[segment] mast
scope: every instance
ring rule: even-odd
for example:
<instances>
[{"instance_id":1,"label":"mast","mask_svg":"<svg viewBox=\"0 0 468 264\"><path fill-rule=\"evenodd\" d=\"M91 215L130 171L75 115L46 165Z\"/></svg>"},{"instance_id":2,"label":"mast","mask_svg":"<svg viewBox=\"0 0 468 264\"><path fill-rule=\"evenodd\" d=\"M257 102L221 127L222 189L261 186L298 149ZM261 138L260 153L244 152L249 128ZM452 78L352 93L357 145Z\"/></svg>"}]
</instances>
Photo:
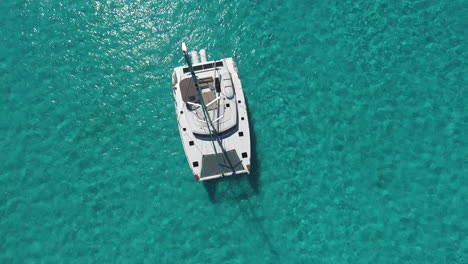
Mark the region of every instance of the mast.
<instances>
[{"instance_id":1,"label":"mast","mask_svg":"<svg viewBox=\"0 0 468 264\"><path fill-rule=\"evenodd\" d=\"M195 85L203 112L210 136L213 148L217 157L218 152L213 140L213 136L215 138L221 149L221 150L229 164L229 166L235 175L235 170L224 148L223 148L221 140L214 125L212 121L205 103L203 97L199 84L198 79L193 69L191 59L188 54L187 49L185 42L182 42L182 50L184 57L192 76L192 80L194 81ZM218 166L222 166L218 159Z\"/></svg>"}]
</instances>

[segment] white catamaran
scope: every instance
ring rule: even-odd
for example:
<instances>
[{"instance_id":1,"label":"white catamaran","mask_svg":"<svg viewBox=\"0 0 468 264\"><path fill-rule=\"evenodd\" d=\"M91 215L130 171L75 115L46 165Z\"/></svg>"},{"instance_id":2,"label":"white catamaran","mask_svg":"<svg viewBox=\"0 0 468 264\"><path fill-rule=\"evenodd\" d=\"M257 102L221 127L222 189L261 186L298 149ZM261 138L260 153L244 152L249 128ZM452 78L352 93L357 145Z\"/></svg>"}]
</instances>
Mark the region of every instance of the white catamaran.
<instances>
[{"instance_id":1,"label":"white catamaran","mask_svg":"<svg viewBox=\"0 0 468 264\"><path fill-rule=\"evenodd\" d=\"M247 108L241 83L236 65L232 58L225 58L221 60L208 61L205 49L200 50L200 62L197 51L192 51L190 57L185 43L182 43L182 50L187 66L175 67L172 76L173 93L179 131L185 153L195 179L201 181L244 173L250 173L250 162L251 154L250 135Z\"/></svg>"}]
</instances>

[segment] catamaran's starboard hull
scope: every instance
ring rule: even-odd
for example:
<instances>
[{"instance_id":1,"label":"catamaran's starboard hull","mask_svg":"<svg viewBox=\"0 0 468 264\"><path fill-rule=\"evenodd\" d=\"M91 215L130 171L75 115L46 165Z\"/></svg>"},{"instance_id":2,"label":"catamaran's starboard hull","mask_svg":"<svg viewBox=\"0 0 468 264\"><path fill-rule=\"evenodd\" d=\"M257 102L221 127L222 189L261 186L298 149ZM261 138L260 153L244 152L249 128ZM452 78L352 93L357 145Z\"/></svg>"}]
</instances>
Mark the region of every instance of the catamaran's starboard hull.
<instances>
[{"instance_id":1,"label":"catamaran's starboard hull","mask_svg":"<svg viewBox=\"0 0 468 264\"><path fill-rule=\"evenodd\" d=\"M196 96L196 94L190 94L189 87L187 89L187 78L191 78L191 73L183 66L175 68L173 74L173 93L179 132L187 160L194 176L197 181L203 181L228 176L246 173L250 173L251 159L250 130L246 103L241 82L238 74L237 67L232 58L227 58L220 61L211 61L193 64L198 80L212 80L213 96L209 95L210 90L202 95L206 105L217 105L210 110L210 117L216 127L220 141L215 140L207 131L204 118L198 114L196 110L193 110L195 103L187 102L187 96Z\"/></svg>"}]
</instances>

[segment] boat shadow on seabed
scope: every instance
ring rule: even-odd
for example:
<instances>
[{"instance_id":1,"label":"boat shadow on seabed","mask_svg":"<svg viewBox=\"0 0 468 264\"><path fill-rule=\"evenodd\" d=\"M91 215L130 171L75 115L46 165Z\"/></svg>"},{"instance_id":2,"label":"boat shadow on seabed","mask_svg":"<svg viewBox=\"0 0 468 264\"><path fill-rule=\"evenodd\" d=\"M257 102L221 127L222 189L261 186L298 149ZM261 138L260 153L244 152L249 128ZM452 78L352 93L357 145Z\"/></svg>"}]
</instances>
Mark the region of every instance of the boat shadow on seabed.
<instances>
[{"instance_id":1,"label":"boat shadow on seabed","mask_svg":"<svg viewBox=\"0 0 468 264\"><path fill-rule=\"evenodd\" d=\"M240 211L245 214L246 218L244 219L251 219L256 228L261 239L267 247L276 263L281 263L280 257L281 256L272 243L268 234L263 227L262 222L255 212L254 208L249 199L250 197L259 193L260 191L260 163L257 157L256 146L256 138L251 120L249 118L251 133L251 173L231 176L203 182L205 188L208 194L209 199L213 203L232 200L236 201L241 200L245 200L246 204L238 203Z\"/></svg>"},{"instance_id":2,"label":"boat shadow on seabed","mask_svg":"<svg viewBox=\"0 0 468 264\"><path fill-rule=\"evenodd\" d=\"M259 177L260 179L260 164L257 158L256 145L256 138L252 121L250 119L250 114L249 117L251 144L251 170L250 174L242 174L236 175L205 181L203 183L211 202L214 203L225 200L239 200L248 199L250 196L258 194L260 191Z\"/></svg>"}]
</instances>

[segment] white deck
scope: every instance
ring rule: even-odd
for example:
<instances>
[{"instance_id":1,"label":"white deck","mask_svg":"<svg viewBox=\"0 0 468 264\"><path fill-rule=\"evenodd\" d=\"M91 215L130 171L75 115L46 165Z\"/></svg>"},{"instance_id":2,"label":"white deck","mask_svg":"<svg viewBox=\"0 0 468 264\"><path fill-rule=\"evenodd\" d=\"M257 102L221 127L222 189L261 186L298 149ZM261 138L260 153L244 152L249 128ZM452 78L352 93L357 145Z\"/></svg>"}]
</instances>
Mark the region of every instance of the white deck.
<instances>
[{"instance_id":1,"label":"white deck","mask_svg":"<svg viewBox=\"0 0 468 264\"><path fill-rule=\"evenodd\" d=\"M251 155L250 134L247 111L242 85L237 72L237 68L232 58L227 58L220 61L210 61L193 65L198 79L207 81L202 86L203 98L208 107L210 117L221 139L221 146L216 140L211 138L200 107L197 107L198 95L191 90L189 80L191 76L190 72L183 73L185 66L175 68L173 74L173 92L180 136L189 165L196 180L200 181L217 178L234 174L250 173L250 159ZM219 89L215 88L215 81L218 77L219 81ZM227 152L228 161L222 152L221 147ZM214 152L213 143L216 147L218 155ZM212 83L208 82L211 77Z\"/></svg>"}]
</instances>

